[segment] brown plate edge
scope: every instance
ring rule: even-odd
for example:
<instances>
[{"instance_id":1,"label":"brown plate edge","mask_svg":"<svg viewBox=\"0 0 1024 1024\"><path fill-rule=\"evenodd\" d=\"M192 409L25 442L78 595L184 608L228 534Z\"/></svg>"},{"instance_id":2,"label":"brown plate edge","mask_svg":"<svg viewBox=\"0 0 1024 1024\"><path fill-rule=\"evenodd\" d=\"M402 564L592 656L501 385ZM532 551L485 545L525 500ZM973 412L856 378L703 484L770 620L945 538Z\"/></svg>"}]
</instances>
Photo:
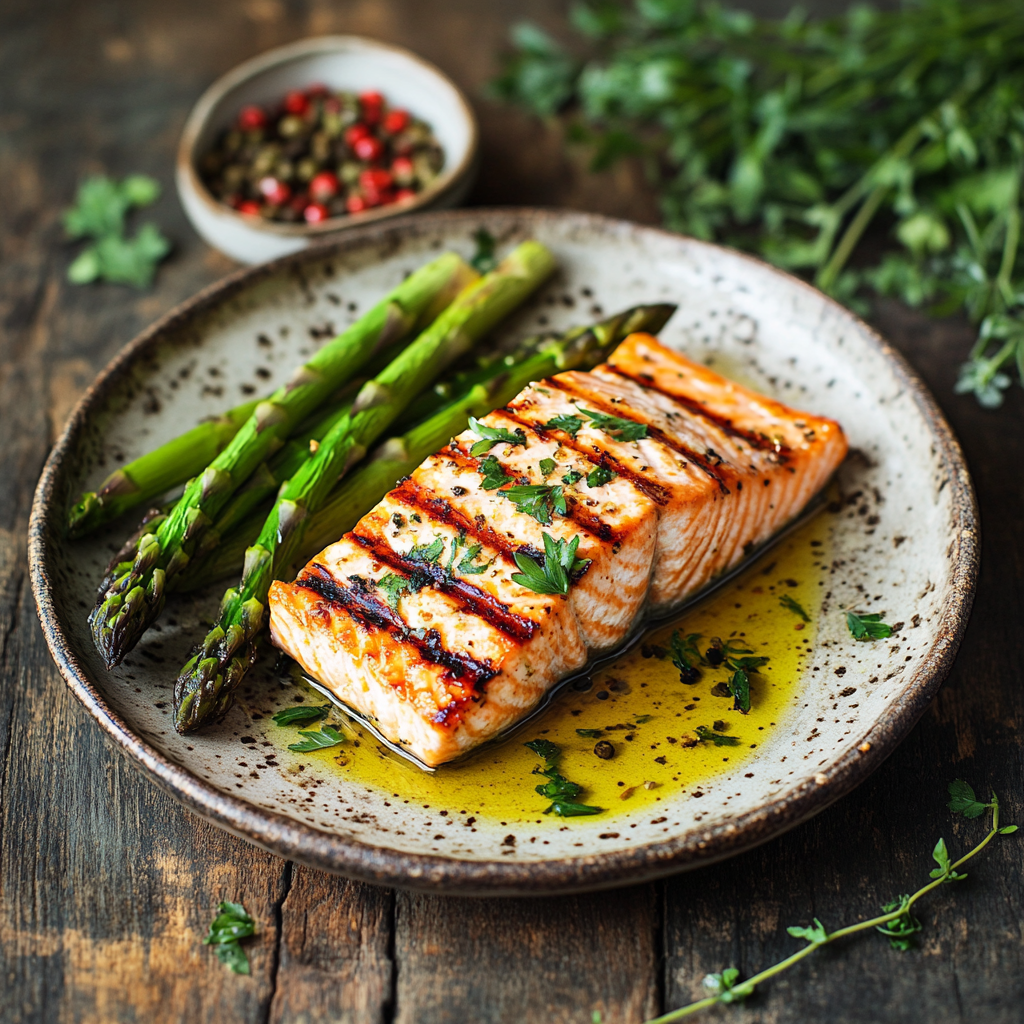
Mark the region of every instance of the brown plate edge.
<instances>
[{"instance_id":1,"label":"brown plate edge","mask_svg":"<svg viewBox=\"0 0 1024 1024\"><path fill-rule=\"evenodd\" d=\"M856 316L829 299L888 360L924 416L937 445L952 489L952 598L944 610L936 639L888 712L826 770L777 800L695 837L653 843L626 851L540 862L470 861L391 850L327 833L223 793L149 746L108 706L66 640L51 595L48 548L58 529L49 516L59 492L62 462L83 431L92 408L104 400L169 327L211 307L260 278L322 258L354 243L387 243L389 237L428 232L439 223L508 219L510 231L522 220L570 218L614 232L641 230L681 239L676 233L592 214L541 208L481 208L421 214L350 230L343 241L329 241L256 267L241 269L180 304L125 346L100 374L77 405L47 459L35 493L29 525L28 556L31 584L46 642L66 683L111 739L154 782L200 816L274 854L370 883L460 895L495 896L579 892L639 883L727 858L766 842L812 817L853 789L884 761L923 715L949 671L967 625L977 581L980 546L977 504L962 450L931 393L899 352ZM813 287L747 254L730 250L733 254L809 290ZM690 238L690 244L722 249Z\"/></svg>"}]
</instances>

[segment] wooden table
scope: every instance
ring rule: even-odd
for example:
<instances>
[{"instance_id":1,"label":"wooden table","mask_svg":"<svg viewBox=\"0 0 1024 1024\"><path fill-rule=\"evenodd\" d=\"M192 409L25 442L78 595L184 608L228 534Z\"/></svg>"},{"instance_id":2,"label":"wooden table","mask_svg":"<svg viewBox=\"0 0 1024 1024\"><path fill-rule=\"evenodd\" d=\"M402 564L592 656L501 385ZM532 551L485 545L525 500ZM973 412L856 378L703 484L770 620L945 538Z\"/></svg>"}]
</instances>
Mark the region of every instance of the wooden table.
<instances>
[{"instance_id":1,"label":"wooden table","mask_svg":"<svg viewBox=\"0 0 1024 1024\"><path fill-rule=\"evenodd\" d=\"M566 205L654 222L657 208L640 178L625 170L594 178L562 154L556 132L478 98L510 21L526 16L557 27L562 5L533 0L195 0L83 3L6 0L0 34L0 826L0 1021L126 1021L591 1022L636 1022L699 996L702 976L733 964L747 976L798 948L784 928L817 916L832 927L875 912L880 903L921 883L938 834L959 849L979 834L979 823L952 822L944 806L946 782L957 777L1000 791L1010 820L1024 821L1024 619L1024 395L1016 388L1001 412L985 412L951 389L972 335L961 321L933 322L889 303L877 310L875 322L925 376L964 443L978 489L984 524L984 563L973 618L955 668L936 702L907 741L865 786L808 824L748 855L662 883L577 898L470 901L379 890L283 862L192 817L133 770L65 689L44 645L26 578L25 533L33 487L55 432L94 373L140 328L233 266L193 235L173 194L171 168L177 138L190 104L216 75L264 48L312 33L356 32L407 45L440 64L475 96L483 128L483 170L473 203ZM900 955L874 935L824 950L766 988L743 1009L721 1008L715 1016L736 1021L943 1022L971 1018L991 1024L1024 1020L1024 842L1002 839L975 864L968 881L942 890L923 907L921 947ZM153 214L177 245L152 291L69 286L59 215L82 175L151 172L166 188ZM249 979L229 974L200 942L218 899L242 899L260 923Z\"/></svg>"}]
</instances>

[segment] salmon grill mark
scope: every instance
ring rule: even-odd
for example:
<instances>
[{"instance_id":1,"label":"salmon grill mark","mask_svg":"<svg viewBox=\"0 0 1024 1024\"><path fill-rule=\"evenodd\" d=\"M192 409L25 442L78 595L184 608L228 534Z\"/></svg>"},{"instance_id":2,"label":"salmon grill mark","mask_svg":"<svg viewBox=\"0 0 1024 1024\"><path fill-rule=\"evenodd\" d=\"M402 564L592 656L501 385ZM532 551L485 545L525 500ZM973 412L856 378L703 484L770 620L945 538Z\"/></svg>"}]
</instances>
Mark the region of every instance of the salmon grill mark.
<instances>
[{"instance_id":1,"label":"salmon grill mark","mask_svg":"<svg viewBox=\"0 0 1024 1024\"><path fill-rule=\"evenodd\" d=\"M723 494L728 494L729 490L722 476L704 455L700 454L672 438L659 428L645 421L638 419L634 422L642 422L647 428L647 436L657 441L686 458L717 483ZM581 394L565 382L551 378L548 383L554 388L572 395L585 405L595 406L598 410L608 415L619 417L623 410L618 405L602 401L592 394Z\"/></svg>"},{"instance_id":2,"label":"salmon grill mark","mask_svg":"<svg viewBox=\"0 0 1024 1024\"><path fill-rule=\"evenodd\" d=\"M517 546L510 543L508 538L487 527L485 517L479 516L471 518L453 507L448 500L425 489L411 479L407 479L390 493L389 497L417 510L434 522L451 526L464 533L475 541L496 549L504 560L513 565ZM444 457L450 457L450 453L446 451Z\"/></svg>"},{"instance_id":3,"label":"salmon grill mark","mask_svg":"<svg viewBox=\"0 0 1024 1024\"><path fill-rule=\"evenodd\" d=\"M516 641L525 642L532 638L538 628L537 624L514 613L509 607L487 592L450 573L440 563L413 561L399 554L378 539L367 537L354 531L349 535L372 555L374 559L408 576L419 574L427 576L434 587L459 599L463 610L482 618L495 628Z\"/></svg>"},{"instance_id":4,"label":"salmon grill mark","mask_svg":"<svg viewBox=\"0 0 1024 1024\"><path fill-rule=\"evenodd\" d=\"M573 439L560 442L562 446L571 449L585 458L593 465L609 469L617 475L627 479L643 493L658 505L665 506L671 501L668 489L638 473L606 451L583 447ZM549 441L557 440L551 432L547 431L540 425L530 422L515 411L508 411L507 416L535 432L542 440ZM524 404L523 408L529 407Z\"/></svg>"},{"instance_id":5,"label":"salmon grill mark","mask_svg":"<svg viewBox=\"0 0 1024 1024\"><path fill-rule=\"evenodd\" d=\"M296 579L295 585L311 591L327 602L338 607L365 628L383 630L398 642L414 646L422 660L442 666L450 678L473 690L479 690L498 673L490 661L479 661L462 652L449 651L443 646L438 630L412 630L388 605L377 598L374 590L366 580L357 576L349 577L349 586L339 583L323 565L314 563Z\"/></svg>"},{"instance_id":6,"label":"salmon grill mark","mask_svg":"<svg viewBox=\"0 0 1024 1024\"><path fill-rule=\"evenodd\" d=\"M729 436L742 440L758 450L773 452L782 457L791 456L791 449L784 445L759 432L747 430L736 426L730 419L710 411L703 404L692 398L666 390L657 386L652 375L644 374L632 374L617 365L609 363L601 367L668 398L703 419L713 424Z\"/></svg>"},{"instance_id":7,"label":"salmon grill mark","mask_svg":"<svg viewBox=\"0 0 1024 1024\"><path fill-rule=\"evenodd\" d=\"M605 541L617 539L617 532L598 515L583 508L575 498L567 495L567 515L563 517L573 522L582 530ZM481 459L466 454L460 449L445 453L445 457L460 468L479 471ZM529 484L529 478L515 476L515 483ZM502 470L507 475L513 475L508 466L498 460ZM531 426L526 426L540 437L540 432ZM515 422L520 422L517 417Z\"/></svg>"}]
</instances>

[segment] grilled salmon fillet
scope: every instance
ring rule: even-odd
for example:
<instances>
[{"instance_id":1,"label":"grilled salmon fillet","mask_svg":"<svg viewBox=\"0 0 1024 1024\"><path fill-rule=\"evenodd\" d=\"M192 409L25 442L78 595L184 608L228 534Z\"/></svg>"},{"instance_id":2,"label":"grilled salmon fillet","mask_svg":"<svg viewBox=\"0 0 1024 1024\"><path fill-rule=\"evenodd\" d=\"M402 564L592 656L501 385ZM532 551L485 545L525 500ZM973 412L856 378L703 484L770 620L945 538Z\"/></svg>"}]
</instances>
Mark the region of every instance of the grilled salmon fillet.
<instances>
[{"instance_id":1,"label":"grilled salmon fillet","mask_svg":"<svg viewBox=\"0 0 1024 1024\"><path fill-rule=\"evenodd\" d=\"M464 431L396 487L347 534L308 562L294 583L274 582L270 595L272 640L345 703L374 722L380 733L433 768L501 733L528 713L558 681L622 642L645 611L667 612L728 570L800 513L844 459L848 444L838 423L796 410L728 380L640 333L627 337L606 363L589 372L570 371L531 385L506 406L480 421L500 434L488 453L472 454L481 437L475 430ZM545 535L554 542L576 543L577 566L567 593L538 593L526 585L515 555L544 564Z\"/></svg>"}]
</instances>

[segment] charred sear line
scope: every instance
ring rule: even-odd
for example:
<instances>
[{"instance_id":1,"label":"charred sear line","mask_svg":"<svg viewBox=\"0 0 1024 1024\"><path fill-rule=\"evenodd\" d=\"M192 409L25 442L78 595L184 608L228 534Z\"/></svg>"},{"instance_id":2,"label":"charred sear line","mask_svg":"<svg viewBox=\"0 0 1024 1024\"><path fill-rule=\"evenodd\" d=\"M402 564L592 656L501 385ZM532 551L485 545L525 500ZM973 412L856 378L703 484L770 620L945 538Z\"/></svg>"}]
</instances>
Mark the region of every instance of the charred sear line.
<instances>
[{"instance_id":1,"label":"charred sear line","mask_svg":"<svg viewBox=\"0 0 1024 1024\"><path fill-rule=\"evenodd\" d=\"M514 555L517 547L505 537L453 507L447 499L426 490L412 480L407 480L392 491L390 497L421 513L434 522L446 524L464 532L468 538L497 550L503 559L514 565ZM451 453L444 451L442 457L451 457Z\"/></svg>"},{"instance_id":2,"label":"charred sear line","mask_svg":"<svg viewBox=\"0 0 1024 1024\"><path fill-rule=\"evenodd\" d=\"M425 661L442 666L450 676L469 688L478 689L497 674L490 661L477 661L466 654L445 649L437 630L411 630L398 615L377 597L371 583L358 576L349 577L349 585L340 584L321 564L314 563L311 570L300 575L295 585L312 591L331 604L339 606L361 625L387 631L396 641L414 646L420 657Z\"/></svg>"},{"instance_id":3,"label":"charred sear line","mask_svg":"<svg viewBox=\"0 0 1024 1024\"><path fill-rule=\"evenodd\" d=\"M580 442L572 438L562 441L538 424L529 421L514 410L506 412L510 418L534 431L543 440L559 440L563 447L570 449L587 459L593 465L609 469L617 475L629 480L634 486L657 504L663 506L669 504L670 496L667 490L657 483L638 473L606 451L583 446Z\"/></svg>"},{"instance_id":4,"label":"charred sear line","mask_svg":"<svg viewBox=\"0 0 1024 1024\"><path fill-rule=\"evenodd\" d=\"M563 517L571 521L583 531L602 540L613 540L618 539L616 531L596 514L590 512L580 504L578 499L567 497L567 515ZM481 459L468 455L460 449L443 452L443 456L449 459L460 468L478 470ZM498 460L504 473L510 476L514 476L517 483L529 484L529 478L516 476L508 466ZM528 429L541 436L541 432L531 425L526 423ZM509 414L518 423L523 422L513 414ZM500 493L499 489L492 493Z\"/></svg>"},{"instance_id":5,"label":"charred sear line","mask_svg":"<svg viewBox=\"0 0 1024 1024\"><path fill-rule=\"evenodd\" d=\"M663 430L644 420L635 420L646 425L648 436L681 455L691 462L717 483L722 494L728 494L729 490L722 476L706 457L667 435ZM596 396L593 392L581 393L564 382L551 377L547 384L571 396L582 404L596 406L598 410L609 415L622 418L623 408Z\"/></svg>"},{"instance_id":6,"label":"charred sear line","mask_svg":"<svg viewBox=\"0 0 1024 1024\"><path fill-rule=\"evenodd\" d=\"M696 400L658 387L652 375L642 374L631 374L619 366L609 363L602 368L668 398L702 419L714 425L727 435L743 441L758 450L773 452L781 456L787 456L792 453L790 448L775 441L763 434L738 427L728 418L712 412Z\"/></svg>"},{"instance_id":7,"label":"charred sear line","mask_svg":"<svg viewBox=\"0 0 1024 1024\"><path fill-rule=\"evenodd\" d=\"M377 539L352 532L351 537L369 552L373 558L406 575L421 574L427 576L435 588L460 600L463 610L482 618L505 635L519 642L524 642L532 638L538 628L536 624L515 614L510 608L485 591L454 575L437 562L423 562L413 561L401 555Z\"/></svg>"}]
</instances>

